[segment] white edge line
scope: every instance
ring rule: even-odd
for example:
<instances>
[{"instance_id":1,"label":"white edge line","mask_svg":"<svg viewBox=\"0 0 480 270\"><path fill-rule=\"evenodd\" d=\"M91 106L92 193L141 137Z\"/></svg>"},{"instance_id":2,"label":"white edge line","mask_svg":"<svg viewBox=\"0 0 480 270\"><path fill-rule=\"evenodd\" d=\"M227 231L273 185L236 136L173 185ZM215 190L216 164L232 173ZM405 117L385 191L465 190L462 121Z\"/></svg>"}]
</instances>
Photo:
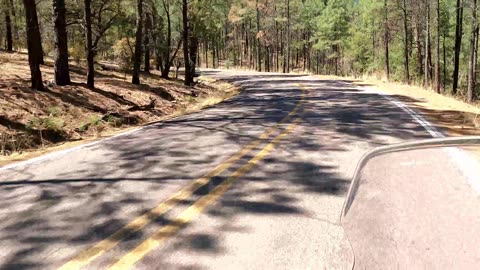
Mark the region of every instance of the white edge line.
<instances>
[{"instance_id":1,"label":"white edge line","mask_svg":"<svg viewBox=\"0 0 480 270\"><path fill-rule=\"evenodd\" d=\"M445 149L462 173L469 183L471 187L477 191L477 193L480 193L480 177L478 176L480 169L480 164L477 160L473 158L465 151L461 149L457 148L449 148ZM396 99L391 95L387 93L375 90L370 88L363 87L359 88L369 93L374 93L378 94L388 100L407 113L418 123L434 138L442 138L447 137L436 128L428 121L422 116L410 108L402 102Z\"/></svg>"},{"instance_id":2,"label":"white edge line","mask_svg":"<svg viewBox=\"0 0 480 270\"><path fill-rule=\"evenodd\" d=\"M131 130L120 133L107 138L73 147L67 149L55 151L33 158L23 161L16 162L11 164L0 167L0 172L14 169L23 168L30 165L37 164L44 161L51 160L82 149L85 148L106 142L107 141L116 138L129 135L135 133L144 129L145 128L155 126L163 123L154 123L149 125L148 125Z\"/></svg>"}]
</instances>

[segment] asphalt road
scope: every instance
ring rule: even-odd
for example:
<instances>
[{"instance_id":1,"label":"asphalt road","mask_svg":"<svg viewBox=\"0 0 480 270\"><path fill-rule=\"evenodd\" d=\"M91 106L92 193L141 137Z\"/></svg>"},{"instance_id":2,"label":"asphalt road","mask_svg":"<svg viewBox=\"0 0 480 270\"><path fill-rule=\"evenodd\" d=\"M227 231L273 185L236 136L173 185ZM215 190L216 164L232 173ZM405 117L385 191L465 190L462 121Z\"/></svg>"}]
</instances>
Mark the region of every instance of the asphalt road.
<instances>
[{"instance_id":1,"label":"asphalt road","mask_svg":"<svg viewBox=\"0 0 480 270\"><path fill-rule=\"evenodd\" d=\"M431 137L426 131L405 112L381 96L359 90L349 82L321 80L308 76L219 71L209 70L204 75L230 81L243 87L244 91L238 96L211 108L92 145L37 163L0 172L0 269L58 269L136 268L141 269L344 269L352 265L351 251L339 222L339 216L347 189L357 163L365 152L377 146Z\"/></svg>"}]
</instances>

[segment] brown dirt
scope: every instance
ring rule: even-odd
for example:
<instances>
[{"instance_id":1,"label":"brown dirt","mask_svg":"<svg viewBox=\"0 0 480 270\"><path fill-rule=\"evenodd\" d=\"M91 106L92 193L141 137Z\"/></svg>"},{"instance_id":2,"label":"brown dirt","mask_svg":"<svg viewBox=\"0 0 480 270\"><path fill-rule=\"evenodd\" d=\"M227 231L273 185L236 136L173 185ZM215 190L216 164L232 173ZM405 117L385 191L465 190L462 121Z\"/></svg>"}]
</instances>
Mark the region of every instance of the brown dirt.
<instances>
[{"instance_id":1,"label":"brown dirt","mask_svg":"<svg viewBox=\"0 0 480 270\"><path fill-rule=\"evenodd\" d=\"M19 160L46 152L43 148L52 149L64 148L82 141L89 141L123 131L127 129L166 119L178 115L196 110L219 102L236 94L238 89L227 84L200 78L194 87L186 87L181 80L167 80L160 78L159 72L151 70L151 74L141 74L141 85L137 86L130 83L131 77L121 72L97 68L95 89L86 88L86 69L79 64L70 62L72 85L60 87L53 85L53 63L51 59L46 59L46 63L41 69L47 90L40 92L29 88L29 68L26 54L0 52L0 166L15 159ZM152 100L156 101L154 108L145 110L131 110L150 104ZM19 152L12 149L18 146Z\"/></svg>"}]
</instances>

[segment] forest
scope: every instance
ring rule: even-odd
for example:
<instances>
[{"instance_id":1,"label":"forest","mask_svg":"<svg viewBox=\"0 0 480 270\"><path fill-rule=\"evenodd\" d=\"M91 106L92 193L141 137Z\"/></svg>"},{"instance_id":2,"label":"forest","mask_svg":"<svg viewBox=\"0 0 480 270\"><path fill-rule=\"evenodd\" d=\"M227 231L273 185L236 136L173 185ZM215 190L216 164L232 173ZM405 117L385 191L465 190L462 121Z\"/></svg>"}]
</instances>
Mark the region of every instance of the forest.
<instances>
[{"instance_id":1,"label":"forest","mask_svg":"<svg viewBox=\"0 0 480 270\"><path fill-rule=\"evenodd\" d=\"M31 87L41 91L44 87L40 67L44 62L44 57L53 57L55 64L55 85L70 85L69 60L83 63L88 71L86 82L89 87L94 87L96 70L100 61L109 61L130 74L132 84L140 84L142 75L154 69L160 71L163 78L170 78L171 68L185 67L185 85L192 85L196 66L208 67L239 68L270 72L301 72L347 76L374 76L388 80L420 85L440 93L452 94L470 102L478 98L477 70L479 26L477 0L181 0L22 0L1 0L0 40L6 51L27 51L31 75Z\"/></svg>"}]
</instances>

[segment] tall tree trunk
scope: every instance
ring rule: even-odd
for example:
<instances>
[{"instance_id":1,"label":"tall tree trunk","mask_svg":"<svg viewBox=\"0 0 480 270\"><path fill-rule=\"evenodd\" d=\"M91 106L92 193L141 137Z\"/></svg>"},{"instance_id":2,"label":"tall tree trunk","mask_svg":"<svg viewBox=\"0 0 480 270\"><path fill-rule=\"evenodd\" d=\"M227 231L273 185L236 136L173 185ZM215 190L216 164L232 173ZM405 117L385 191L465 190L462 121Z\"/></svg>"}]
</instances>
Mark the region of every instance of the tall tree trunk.
<instances>
[{"instance_id":1,"label":"tall tree trunk","mask_svg":"<svg viewBox=\"0 0 480 270\"><path fill-rule=\"evenodd\" d=\"M289 73L290 69L290 0L285 0L286 10L286 15L287 21L286 26L285 41L284 50L285 48L284 57L284 65L283 72L285 73Z\"/></svg>"},{"instance_id":2,"label":"tall tree trunk","mask_svg":"<svg viewBox=\"0 0 480 270\"><path fill-rule=\"evenodd\" d=\"M441 36L440 29L440 0L436 0L436 33L435 54L435 89L437 93L440 93L441 88L440 81L440 34Z\"/></svg>"},{"instance_id":3,"label":"tall tree trunk","mask_svg":"<svg viewBox=\"0 0 480 270\"><path fill-rule=\"evenodd\" d=\"M189 40L189 49L191 64L190 68L190 72L193 78L195 75L195 71L197 63L199 63L200 66L198 54L199 43L198 38L195 34L194 31L190 31L189 34L190 35Z\"/></svg>"},{"instance_id":4,"label":"tall tree trunk","mask_svg":"<svg viewBox=\"0 0 480 270\"><path fill-rule=\"evenodd\" d=\"M406 0L402 0L403 18L403 28L404 48L404 64L405 82L410 85L410 79L409 62L409 58L408 33L408 20L407 7Z\"/></svg>"},{"instance_id":5,"label":"tall tree trunk","mask_svg":"<svg viewBox=\"0 0 480 270\"><path fill-rule=\"evenodd\" d=\"M477 0L472 0L472 21L470 41L470 46L469 67L468 78L467 99L468 103L473 101L473 93L475 86L476 76L475 72L476 60L476 42L478 33L477 28L478 28L477 19Z\"/></svg>"},{"instance_id":6,"label":"tall tree trunk","mask_svg":"<svg viewBox=\"0 0 480 270\"><path fill-rule=\"evenodd\" d=\"M67 85L71 84L69 72L68 53L68 46L66 26L66 20L65 16L66 12L65 5L65 0L53 0L53 20L54 28L55 36L54 34L55 52L55 64L54 68L55 76L55 83L60 86Z\"/></svg>"},{"instance_id":7,"label":"tall tree trunk","mask_svg":"<svg viewBox=\"0 0 480 270\"><path fill-rule=\"evenodd\" d=\"M426 9L426 24L425 45L425 52L424 75L425 77L424 82L424 86L427 87L429 86L429 75L430 71L429 64L430 45L429 41L430 37L430 25L429 27L430 19L430 9L428 0L425 1Z\"/></svg>"},{"instance_id":8,"label":"tall tree trunk","mask_svg":"<svg viewBox=\"0 0 480 270\"><path fill-rule=\"evenodd\" d=\"M9 6L11 17L12 22L11 23L13 34L13 39L15 40L19 40L18 25L18 19L16 13L14 2L14 0L9 0ZM12 18L13 16L13 20Z\"/></svg>"},{"instance_id":9,"label":"tall tree trunk","mask_svg":"<svg viewBox=\"0 0 480 270\"><path fill-rule=\"evenodd\" d=\"M270 57L269 46L265 46L265 70L266 72L270 72Z\"/></svg>"},{"instance_id":10,"label":"tall tree trunk","mask_svg":"<svg viewBox=\"0 0 480 270\"><path fill-rule=\"evenodd\" d=\"M188 13L188 1L186 0L182 0L182 11L183 31L182 36L183 40L183 44L185 71L185 79L184 84L187 86L191 86L193 82L193 74L191 73L192 59L190 59L189 46L190 45L189 38L190 34L189 33L190 28L189 24Z\"/></svg>"},{"instance_id":11,"label":"tall tree trunk","mask_svg":"<svg viewBox=\"0 0 480 270\"><path fill-rule=\"evenodd\" d=\"M257 71L262 71L262 62L261 45L260 26L260 13L258 0L256 0L256 19L257 37Z\"/></svg>"},{"instance_id":12,"label":"tall tree trunk","mask_svg":"<svg viewBox=\"0 0 480 270\"><path fill-rule=\"evenodd\" d=\"M43 51L41 35L40 30L40 24L38 23L38 16L36 11L34 14L32 14L34 17L34 21L36 21L37 22L37 26L31 31L35 32L34 35L36 38L37 36L39 41L37 42L38 44L39 45L35 46L35 50L37 50L37 52L35 52L35 56L38 57L38 61L42 66L44 63L44 51Z\"/></svg>"},{"instance_id":13,"label":"tall tree trunk","mask_svg":"<svg viewBox=\"0 0 480 270\"><path fill-rule=\"evenodd\" d=\"M94 55L93 46L92 29L92 25L91 0L84 0L84 9L85 31L86 45L87 67L87 86L94 89Z\"/></svg>"},{"instance_id":14,"label":"tall tree trunk","mask_svg":"<svg viewBox=\"0 0 480 270\"><path fill-rule=\"evenodd\" d=\"M167 20L167 37L166 42L167 42L164 54L163 55L164 61L164 65L161 72L161 77L167 79L169 78L170 69L172 65L172 62L170 58L171 49L172 33L171 21L170 10L170 6L168 0L163 0L163 5L165 12Z\"/></svg>"},{"instance_id":15,"label":"tall tree trunk","mask_svg":"<svg viewBox=\"0 0 480 270\"><path fill-rule=\"evenodd\" d=\"M145 19L144 17L145 23L144 43L144 72L148 74L150 73L150 53L151 49L150 44L150 39L151 23L149 14L145 14Z\"/></svg>"},{"instance_id":16,"label":"tall tree trunk","mask_svg":"<svg viewBox=\"0 0 480 270\"><path fill-rule=\"evenodd\" d=\"M216 66L216 48L217 44L216 46L215 41L212 41L212 66L215 70Z\"/></svg>"},{"instance_id":17,"label":"tall tree trunk","mask_svg":"<svg viewBox=\"0 0 480 270\"><path fill-rule=\"evenodd\" d=\"M5 18L6 36L6 50L9 51L13 51L13 47L12 28L12 24L10 14L10 6L9 8L8 5L4 8L5 14Z\"/></svg>"},{"instance_id":18,"label":"tall tree trunk","mask_svg":"<svg viewBox=\"0 0 480 270\"><path fill-rule=\"evenodd\" d=\"M447 69L446 60L446 35L444 32L443 37L443 45L442 43L443 51L443 88L445 91L446 87Z\"/></svg>"},{"instance_id":19,"label":"tall tree trunk","mask_svg":"<svg viewBox=\"0 0 480 270\"><path fill-rule=\"evenodd\" d=\"M40 68L40 58L37 54L41 51L40 37L38 29L39 28L35 0L23 0L25 10L26 20L27 36L28 58L31 74L31 88L36 89L40 91L44 89L42 81L42 76Z\"/></svg>"},{"instance_id":20,"label":"tall tree trunk","mask_svg":"<svg viewBox=\"0 0 480 270\"><path fill-rule=\"evenodd\" d=\"M388 20L388 11L387 0L384 0L384 39L385 59L385 69L387 81L390 79L390 72L389 53L389 39Z\"/></svg>"},{"instance_id":21,"label":"tall tree trunk","mask_svg":"<svg viewBox=\"0 0 480 270\"><path fill-rule=\"evenodd\" d=\"M453 84L453 94L457 94L459 75L459 67L461 47L462 43L463 29L463 1L461 0L457 0L456 9L456 19L455 42L455 47L454 51L455 51L454 61Z\"/></svg>"},{"instance_id":22,"label":"tall tree trunk","mask_svg":"<svg viewBox=\"0 0 480 270\"><path fill-rule=\"evenodd\" d=\"M205 62L205 66L208 70L209 67L208 60L208 42L206 39L204 43L204 48Z\"/></svg>"},{"instance_id":23,"label":"tall tree trunk","mask_svg":"<svg viewBox=\"0 0 480 270\"><path fill-rule=\"evenodd\" d=\"M140 70L142 51L142 28L143 4L143 0L137 0L136 17L136 27L135 44L135 48L133 60L132 84L140 84Z\"/></svg>"},{"instance_id":24,"label":"tall tree trunk","mask_svg":"<svg viewBox=\"0 0 480 270\"><path fill-rule=\"evenodd\" d=\"M413 16L412 25L414 33L415 44L417 51L417 71L420 77L424 76L423 75L424 69L423 65L424 63L424 58L422 52L422 46L421 33L420 35L421 29L420 22L419 7L418 5L414 5L412 10Z\"/></svg>"}]
</instances>

